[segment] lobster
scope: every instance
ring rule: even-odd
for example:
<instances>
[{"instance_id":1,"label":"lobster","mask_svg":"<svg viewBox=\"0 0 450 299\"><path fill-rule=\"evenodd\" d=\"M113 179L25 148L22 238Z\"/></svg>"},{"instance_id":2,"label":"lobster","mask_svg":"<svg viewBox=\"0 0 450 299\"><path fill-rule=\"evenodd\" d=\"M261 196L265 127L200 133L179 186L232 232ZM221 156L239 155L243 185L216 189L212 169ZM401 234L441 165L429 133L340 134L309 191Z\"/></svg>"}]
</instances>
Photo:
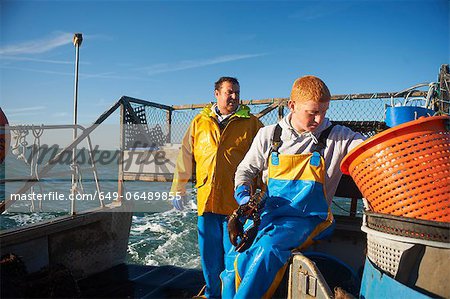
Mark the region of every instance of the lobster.
<instances>
[{"instance_id":1,"label":"lobster","mask_svg":"<svg viewBox=\"0 0 450 299\"><path fill-rule=\"evenodd\" d=\"M260 212L264 204L263 198L263 194L261 191L257 191L250 199L246 204L241 205L229 216L227 225L229 236L231 242L235 247L237 252L243 252L251 246L253 242L256 237L261 220L260 217ZM244 224L248 219L252 219L253 223L250 228L244 231Z\"/></svg>"}]
</instances>

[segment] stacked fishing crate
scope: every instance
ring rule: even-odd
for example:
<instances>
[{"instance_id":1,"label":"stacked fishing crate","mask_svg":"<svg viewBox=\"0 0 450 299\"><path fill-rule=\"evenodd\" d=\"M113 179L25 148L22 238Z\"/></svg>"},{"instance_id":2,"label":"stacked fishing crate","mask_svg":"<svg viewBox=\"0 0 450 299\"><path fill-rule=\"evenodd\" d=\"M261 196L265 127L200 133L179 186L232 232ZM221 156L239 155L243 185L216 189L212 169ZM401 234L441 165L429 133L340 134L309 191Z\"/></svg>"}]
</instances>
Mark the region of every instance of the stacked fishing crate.
<instances>
[{"instance_id":1,"label":"stacked fishing crate","mask_svg":"<svg viewBox=\"0 0 450 299\"><path fill-rule=\"evenodd\" d=\"M450 297L450 200L450 116L423 117L397 125L367 140L348 154L342 163L341 168L344 173L351 175L365 199L365 213L362 230L367 233L367 253L360 293L360 298L407 298Z\"/></svg>"}]
</instances>

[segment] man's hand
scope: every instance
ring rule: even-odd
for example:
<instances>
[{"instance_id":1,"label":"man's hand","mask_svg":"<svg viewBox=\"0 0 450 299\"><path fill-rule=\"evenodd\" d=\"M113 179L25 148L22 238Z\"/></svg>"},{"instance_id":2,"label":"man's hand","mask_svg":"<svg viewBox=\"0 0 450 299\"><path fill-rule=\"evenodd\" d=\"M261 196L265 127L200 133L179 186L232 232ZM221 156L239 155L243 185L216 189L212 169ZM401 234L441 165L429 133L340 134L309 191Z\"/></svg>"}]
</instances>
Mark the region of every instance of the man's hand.
<instances>
[{"instance_id":1,"label":"man's hand","mask_svg":"<svg viewBox=\"0 0 450 299\"><path fill-rule=\"evenodd\" d=\"M188 201L187 195L180 195L182 196L178 199L176 198L172 200L172 205L173 203L174 208L180 211L184 210L184 208Z\"/></svg>"},{"instance_id":2,"label":"man's hand","mask_svg":"<svg viewBox=\"0 0 450 299\"><path fill-rule=\"evenodd\" d=\"M246 185L241 185L236 188L234 195L236 201L239 205L243 205L247 203L250 199L250 187Z\"/></svg>"}]
</instances>

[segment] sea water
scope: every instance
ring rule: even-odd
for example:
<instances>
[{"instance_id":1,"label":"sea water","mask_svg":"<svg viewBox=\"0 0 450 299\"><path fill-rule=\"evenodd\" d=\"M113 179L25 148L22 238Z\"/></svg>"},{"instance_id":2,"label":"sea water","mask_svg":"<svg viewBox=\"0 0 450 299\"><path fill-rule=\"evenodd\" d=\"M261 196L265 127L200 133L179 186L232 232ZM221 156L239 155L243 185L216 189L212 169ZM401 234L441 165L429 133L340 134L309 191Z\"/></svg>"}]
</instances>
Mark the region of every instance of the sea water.
<instances>
[{"instance_id":1,"label":"sea water","mask_svg":"<svg viewBox=\"0 0 450 299\"><path fill-rule=\"evenodd\" d=\"M185 210L179 212L173 208L169 200L156 199L155 194L169 193L171 184L162 182L125 181L124 186L124 194L129 194L131 197L145 195L147 200L136 200L129 240L127 259L128 263L151 265L172 265L190 268L200 268L200 261L197 240L197 214L194 200L190 201ZM70 214L70 201L64 201L34 201L34 211L31 201L20 201L15 203L5 212L0 217L0 230L20 227ZM44 178L32 188L36 194L48 194L52 192L62 194L66 197L70 194L71 182L71 176L67 175L59 175L55 178ZM105 194L112 194L117 191L118 166L115 162L108 165L97 165L97 168L101 190ZM6 163L2 164L3 177L12 178L30 174L30 165L12 155L8 155ZM91 171L82 171L83 182L82 187L84 194L94 194L96 190L93 176ZM95 200L76 201L76 210L81 211L100 206L98 198ZM15 182L0 186L0 194L7 195L12 193L24 184L24 182ZM338 205L332 205L333 213L342 214L350 209L348 201L335 198ZM55 173L67 171L70 166L64 165L58 165L51 171ZM195 198L195 191L189 187L188 191L193 194L192 198ZM149 200L148 194L154 195L153 199Z\"/></svg>"}]
</instances>

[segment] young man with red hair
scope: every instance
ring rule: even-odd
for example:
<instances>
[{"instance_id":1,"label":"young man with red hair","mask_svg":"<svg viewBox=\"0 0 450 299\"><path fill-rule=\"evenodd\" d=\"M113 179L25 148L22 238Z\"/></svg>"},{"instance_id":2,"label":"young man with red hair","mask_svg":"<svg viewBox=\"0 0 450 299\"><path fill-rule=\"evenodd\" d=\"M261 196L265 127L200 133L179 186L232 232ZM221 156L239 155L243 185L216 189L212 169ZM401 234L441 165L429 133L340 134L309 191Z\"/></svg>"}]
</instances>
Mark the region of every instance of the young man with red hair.
<instances>
[{"instance_id":1,"label":"young man with red hair","mask_svg":"<svg viewBox=\"0 0 450 299\"><path fill-rule=\"evenodd\" d=\"M291 112L277 124L265 127L258 132L248 152L238 167L235 176L235 199L241 205L246 205L250 198L251 181L261 172L267 188L256 238L250 248L238 254L234 250L229 251L228 259L234 259L234 268L228 268L220 275L224 286L222 298L271 298L284 274L292 250L296 249L300 250L310 245L312 241L330 234L333 229L334 219L329 207L341 176L340 163L348 152L363 141L364 137L343 126L334 126L325 116L330 104L331 97L328 88L322 80L313 76L306 76L296 80L293 85L288 107Z\"/></svg>"}]
</instances>

